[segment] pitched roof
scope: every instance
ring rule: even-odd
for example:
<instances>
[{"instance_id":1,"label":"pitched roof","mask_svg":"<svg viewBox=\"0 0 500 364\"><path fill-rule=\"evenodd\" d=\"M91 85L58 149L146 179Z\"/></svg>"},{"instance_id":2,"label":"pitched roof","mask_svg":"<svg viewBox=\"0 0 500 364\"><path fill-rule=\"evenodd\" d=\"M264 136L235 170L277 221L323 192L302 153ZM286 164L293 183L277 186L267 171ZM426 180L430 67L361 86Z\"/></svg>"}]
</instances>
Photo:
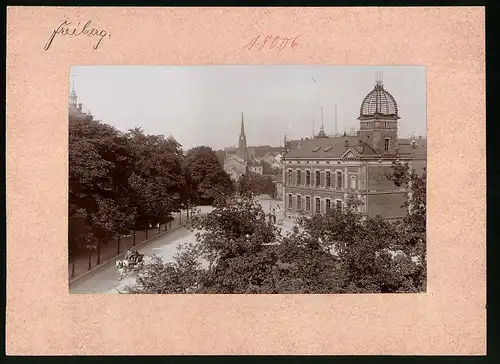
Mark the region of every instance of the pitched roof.
<instances>
[{"instance_id":1,"label":"pitched roof","mask_svg":"<svg viewBox=\"0 0 500 364\"><path fill-rule=\"evenodd\" d=\"M347 139L350 147L357 148L359 136L346 136L348 137L340 136L342 137L322 138L308 139L302 140L290 141L290 152L286 153L286 158L328 158L326 157L334 158L338 158L344 154L347 149L345 146L345 140ZM373 151L369 146L365 144L365 148L369 148L372 153Z\"/></svg>"},{"instance_id":2,"label":"pitched roof","mask_svg":"<svg viewBox=\"0 0 500 364\"><path fill-rule=\"evenodd\" d=\"M338 137L322 138L290 141L290 150L286 155L286 159L295 158L339 158L350 148L356 151L359 141L359 136L342 136ZM414 139L417 143L416 148L412 148L411 139L398 139L399 154L415 157L425 157L427 153L426 139ZM365 157L370 157L379 155L369 145L363 142L364 149L361 155ZM347 138L349 148L346 148L345 143Z\"/></svg>"},{"instance_id":3,"label":"pitched roof","mask_svg":"<svg viewBox=\"0 0 500 364\"><path fill-rule=\"evenodd\" d=\"M415 148L413 148L411 143L413 139L398 139L398 145L400 154L408 154L414 157L426 157L427 153L427 139L423 138L415 138Z\"/></svg>"}]
</instances>

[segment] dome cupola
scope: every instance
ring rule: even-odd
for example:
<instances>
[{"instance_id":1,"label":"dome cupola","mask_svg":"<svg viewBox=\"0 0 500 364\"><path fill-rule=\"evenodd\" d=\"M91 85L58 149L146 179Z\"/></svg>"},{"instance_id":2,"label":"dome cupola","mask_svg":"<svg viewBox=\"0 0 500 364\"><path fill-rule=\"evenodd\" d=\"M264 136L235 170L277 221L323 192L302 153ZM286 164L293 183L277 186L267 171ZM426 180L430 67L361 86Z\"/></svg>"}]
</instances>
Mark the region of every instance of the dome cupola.
<instances>
[{"instance_id":1,"label":"dome cupola","mask_svg":"<svg viewBox=\"0 0 500 364\"><path fill-rule=\"evenodd\" d=\"M386 117L394 117L395 119L399 119L398 111L398 107L396 101L392 95L386 90L385 90L381 80L377 80L373 90L368 93L364 99L361 104L360 111L360 118L371 118L379 116Z\"/></svg>"}]
</instances>

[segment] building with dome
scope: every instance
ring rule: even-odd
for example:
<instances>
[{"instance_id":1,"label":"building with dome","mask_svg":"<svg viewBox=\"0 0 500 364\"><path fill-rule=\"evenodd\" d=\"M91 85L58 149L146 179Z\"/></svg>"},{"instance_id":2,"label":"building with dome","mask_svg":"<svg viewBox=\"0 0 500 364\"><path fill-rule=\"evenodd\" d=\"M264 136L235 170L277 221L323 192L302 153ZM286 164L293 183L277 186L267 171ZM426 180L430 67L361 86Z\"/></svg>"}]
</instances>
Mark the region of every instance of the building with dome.
<instances>
[{"instance_id":1,"label":"building with dome","mask_svg":"<svg viewBox=\"0 0 500 364\"><path fill-rule=\"evenodd\" d=\"M319 133L313 138L308 138L286 142L286 148L282 159L283 167L283 204L291 215L302 212L307 214L323 213L330 208L344 208L349 195L353 195L364 203L359 208L364 215L373 217L379 215L387 219L396 219L406 215L406 210L402 206L409 191L394 186L393 182L387 179L386 174L391 173L393 161L407 162L417 173L421 173L426 166L427 152L426 139L413 137L406 139L398 138L398 123L401 122L397 102L390 92L385 89L381 80L377 80L373 88L362 101L359 113L359 129L354 133L331 137L327 136L322 125Z\"/></svg>"}]
</instances>

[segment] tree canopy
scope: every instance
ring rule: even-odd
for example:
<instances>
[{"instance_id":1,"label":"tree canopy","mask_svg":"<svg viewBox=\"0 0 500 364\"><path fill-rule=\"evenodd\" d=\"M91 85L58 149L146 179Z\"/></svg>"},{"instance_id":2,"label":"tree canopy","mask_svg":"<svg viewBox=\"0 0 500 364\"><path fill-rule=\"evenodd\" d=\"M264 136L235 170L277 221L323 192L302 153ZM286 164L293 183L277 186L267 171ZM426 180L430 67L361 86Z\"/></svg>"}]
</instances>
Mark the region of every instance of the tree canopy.
<instances>
[{"instance_id":1,"label":"tree canopy","mask_svg":"<svg viewBox=\"0 0 500 364\"><path fill-rule=\"evenodd\" d=\"M192 148L185 158L180 144L171 137L165 138L161 135L147 135L139 127L124 133L107 124L94 120L91 116L77 117L69 115L69 255L70 259L85 251L97 249L99 254L100 242L106 243L116 234L127 234L133 230L145 229L151 224L164 223L171 219L171 214L187 207L187 201L193 200L212 199L217 193L232 194L232 184L218 161L216 154L208 147Z\"/></svg>"},{"instance_id":2,"label":"tree canopy","mask_svg":"<svg viewBox=\"0 0 500 364\"><path fill-rule=\"evenodd\" d=\"M219 196L230 195L234 189L230 177L224 170L215 151L211 148L206 146L198 146L189 150L186 155L184 162L185 169L191 177L191 183L192 189L190 198L194 204L212 204L215 199Z\"/></svg>"}]
</instances>

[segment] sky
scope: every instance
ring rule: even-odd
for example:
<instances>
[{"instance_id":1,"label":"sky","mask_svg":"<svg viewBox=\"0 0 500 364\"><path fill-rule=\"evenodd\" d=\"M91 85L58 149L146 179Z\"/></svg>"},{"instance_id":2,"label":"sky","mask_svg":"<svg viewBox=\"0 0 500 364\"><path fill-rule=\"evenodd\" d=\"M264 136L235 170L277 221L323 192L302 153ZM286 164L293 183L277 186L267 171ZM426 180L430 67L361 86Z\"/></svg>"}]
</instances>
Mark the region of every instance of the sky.
<instances>
[{"instance_id":1,"label":"sky","mask_svg":"<svg viewBox=\"0 0 500 364\"><path fill-rule=\"evenodd\" d=\"M341 133L352 128L358 129L360 123L357 119L363 98L374 88L377 73L382 72L384 88L394 96L399 108L399 137L426 136L426 75L424 66L399 66L377 67L355 66L332 66L224 65L220 66L73 66L70 72L70 90L73 83L84 112L90 111L94 117L123 131L139 126L148 134L172 135L186 150L197 145L206 145L216 149L237 145L243 111L247 142L248 146L263 145L281 146L286 134L288 139L294 140L311 136L313 132L318 133L321 122L321 107L323 111L323 122L327 135L335 130L335 105L337 105L337 131Z\"/></svg>"}]
</instances>

